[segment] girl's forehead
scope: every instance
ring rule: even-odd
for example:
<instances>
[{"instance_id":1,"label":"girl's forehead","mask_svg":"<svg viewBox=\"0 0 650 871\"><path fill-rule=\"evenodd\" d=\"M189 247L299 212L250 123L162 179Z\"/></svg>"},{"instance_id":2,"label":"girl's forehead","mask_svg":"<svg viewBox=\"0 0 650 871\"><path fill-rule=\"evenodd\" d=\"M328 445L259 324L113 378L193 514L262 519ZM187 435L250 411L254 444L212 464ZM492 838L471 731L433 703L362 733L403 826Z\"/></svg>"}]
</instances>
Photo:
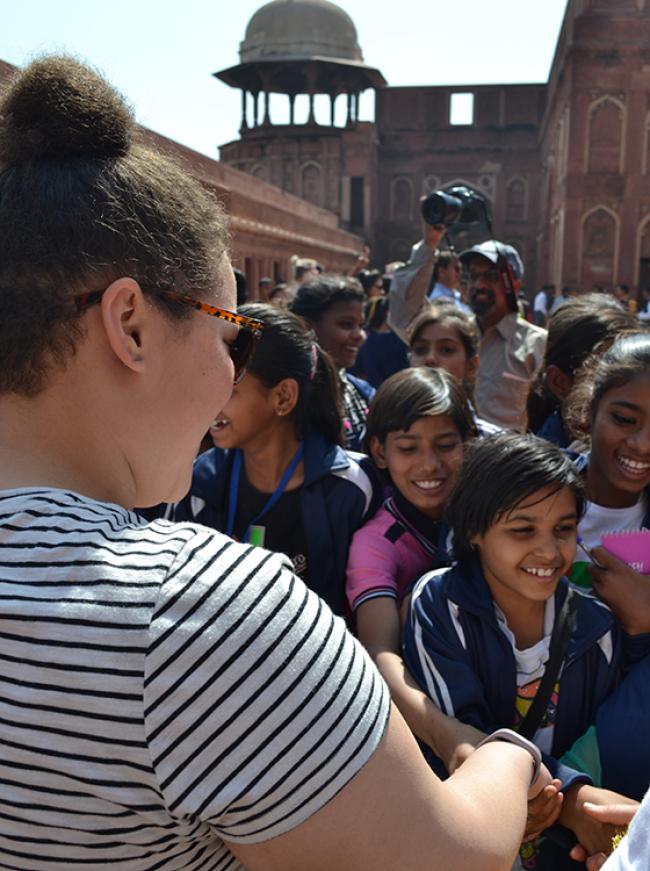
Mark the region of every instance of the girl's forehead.
<instances>
[{"instance_id":1,"label":"girl's forehead","mask_svg":"<svg viewBox=\"0 0 650 871\"><path fill-rule=\"evenodd\" d=\"M610 387L603 392L600 401L615 401L620 400L630 402L644 409L650 409L650 367L648 370L637 374L625 383Z\"/></svg>"},{"instance_id":2,"label":"girl's forehead","mask_svg":"<svg viewBox=\"0 0 650 871\"><path fill-rule=\"evenodd\" d=\"M567 513L567 510L575 509L576 503L576 496L572 489L568 486L549 485L533 492L522 498L517 504L506 510L500 518L505 522L517 516L525 515L533 517L545 516L551 513Z\"/></svg>"},{"instance_id":3,"label":"girl's forehead","mask_svg":"<svg viewBox=\"0 0 650 871\"><path fill-rule=\"evenodd\" d=\"M416 340L429 340L446 338L460 341L460 334L457 328L442 321L433 321L421 328Z\"/></svg>"}]
</instances>

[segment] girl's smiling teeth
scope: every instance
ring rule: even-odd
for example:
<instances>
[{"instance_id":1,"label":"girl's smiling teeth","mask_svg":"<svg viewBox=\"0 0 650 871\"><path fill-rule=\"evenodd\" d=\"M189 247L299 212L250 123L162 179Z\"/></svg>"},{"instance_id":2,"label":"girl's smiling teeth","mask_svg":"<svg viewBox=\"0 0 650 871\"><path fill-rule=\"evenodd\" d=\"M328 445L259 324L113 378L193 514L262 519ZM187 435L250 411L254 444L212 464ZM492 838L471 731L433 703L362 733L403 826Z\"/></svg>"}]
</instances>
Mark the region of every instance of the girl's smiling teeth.
<instances>
[{"instance_id":1,"label":"girl's smiling teeth","mask_svg":"<svg viewBox=\"0 0 650 871\"><path fill-rule=\"evenodd\" d=\"M522 567L523 571L543 579L550 578L558 571L558 567L550 567L546 568L538 567Z\"/></svg>"},{"instance_id":2,"label":"girl's smiling teeth","mask_svg":"<svg viewBox=\"0 0 650 871\"><path fill-rule=\"evenodd\" d=\"M650 471L650 462L643 462L617 454L616 459L620 466L627 472L637 475L642 476L646 474Z\"/></svg>"},{"instance_id":3,"label":"girl's smiling teeth","mask_svg":"<svg viewBox=\"0 0 650 871\"><path fill-rule=\"evenodd\" d=\"M429 491L437 489L444 483L443 479L433 479L431 480L421 480L413 481L413 484L420 489Z\"/></svg>"}]
</instances>

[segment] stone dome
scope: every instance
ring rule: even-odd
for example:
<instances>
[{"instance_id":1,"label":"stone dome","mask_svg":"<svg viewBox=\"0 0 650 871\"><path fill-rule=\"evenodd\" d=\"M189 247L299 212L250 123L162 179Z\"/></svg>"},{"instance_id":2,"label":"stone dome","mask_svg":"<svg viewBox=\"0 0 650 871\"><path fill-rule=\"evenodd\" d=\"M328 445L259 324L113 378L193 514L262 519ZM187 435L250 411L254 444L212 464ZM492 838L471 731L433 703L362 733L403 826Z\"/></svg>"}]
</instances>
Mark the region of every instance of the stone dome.
<instances>
[{"instance_id":1,"label":"stone dome","mask_svg":"<svg viewBox=\"0 0 650 871\"><path fill-rule=\"evenodd\" d=\"M349 15L342 8L327 0L272 0L257 11L249 21L244 39L240 45L240 63L253 62L278 58L327 58L359 63L363 60L355 26Z\"/></svg>"}]
</instances>

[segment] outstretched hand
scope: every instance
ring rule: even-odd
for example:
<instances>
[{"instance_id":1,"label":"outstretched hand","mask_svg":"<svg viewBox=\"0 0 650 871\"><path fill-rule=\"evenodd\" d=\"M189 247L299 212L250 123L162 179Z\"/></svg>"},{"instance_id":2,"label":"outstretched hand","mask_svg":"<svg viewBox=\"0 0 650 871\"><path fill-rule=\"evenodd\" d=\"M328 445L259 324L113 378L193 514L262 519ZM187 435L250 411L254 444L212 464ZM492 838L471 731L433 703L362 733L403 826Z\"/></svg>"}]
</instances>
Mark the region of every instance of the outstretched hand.
<instances>
[{"instance_id":1,"label":"outstretched hand","mask_svg":"<svg viewBox=\"0 0 650 871\"><path fill-rule=\"evenodd\" d=\"M538 779L529 793L526 828L524 835L524 841L532 841L539 837L545 829L554 824L559 817L563 800L560 780L551 778L546 766L542 766Z\"/></svg>"},{"instance_id":2,"label":"outstretched hand","mask_svg":"<svg viewBox=\"0 0 650 871\"><path fill-rule=\"evenodd\" d=\"M590 552L594 561L588 568L594 591L612 610L626 632L630 635L642 634L650 631L650 576L641 574L613 555L603 547L596 547Z\"/></svg>"},{"instance_id":3,"label":"outstretched hand","mask_svg":"<svg viewBox=\"0 0 650 871\"><path fill-rule=\"evenodd\" d=\"M636 811L638 805L626 804L597 805L586 801L582 808L582 811L602 824L608 824L616 826L624 826L630 823ZM571 850L570 855L574 861L586 863L588 871L598 871L603 865L607 858L607 854L601 851L591 854L579 843Z\"/></svg>"}]
</instances>

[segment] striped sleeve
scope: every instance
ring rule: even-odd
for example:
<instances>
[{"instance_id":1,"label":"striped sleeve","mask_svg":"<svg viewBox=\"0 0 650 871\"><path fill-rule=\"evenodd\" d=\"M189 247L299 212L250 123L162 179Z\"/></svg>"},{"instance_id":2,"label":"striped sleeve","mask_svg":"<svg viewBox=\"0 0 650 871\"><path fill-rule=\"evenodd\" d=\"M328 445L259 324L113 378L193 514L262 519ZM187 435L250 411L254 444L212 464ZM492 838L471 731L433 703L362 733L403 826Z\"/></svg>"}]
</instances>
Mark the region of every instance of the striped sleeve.
<instances>
[{"instance_id":1,"label":"striped sleeve","mask_svg":"<svg viewBox=\"0 0 650 871\"><path fill-rule=\"evenodd\" d=\"M364 651L322 601L294 576L285 557L236 543L211 531L199 529L189 544L181 550L163 585L152 619L145 669L145 726L154 768L166 805L174 816L193 816L208 822L225 841L255 843L275 837L303 822L334 796L372 755L383 734L390 709L387 689Z\"/></svg>"}]
</instances>

